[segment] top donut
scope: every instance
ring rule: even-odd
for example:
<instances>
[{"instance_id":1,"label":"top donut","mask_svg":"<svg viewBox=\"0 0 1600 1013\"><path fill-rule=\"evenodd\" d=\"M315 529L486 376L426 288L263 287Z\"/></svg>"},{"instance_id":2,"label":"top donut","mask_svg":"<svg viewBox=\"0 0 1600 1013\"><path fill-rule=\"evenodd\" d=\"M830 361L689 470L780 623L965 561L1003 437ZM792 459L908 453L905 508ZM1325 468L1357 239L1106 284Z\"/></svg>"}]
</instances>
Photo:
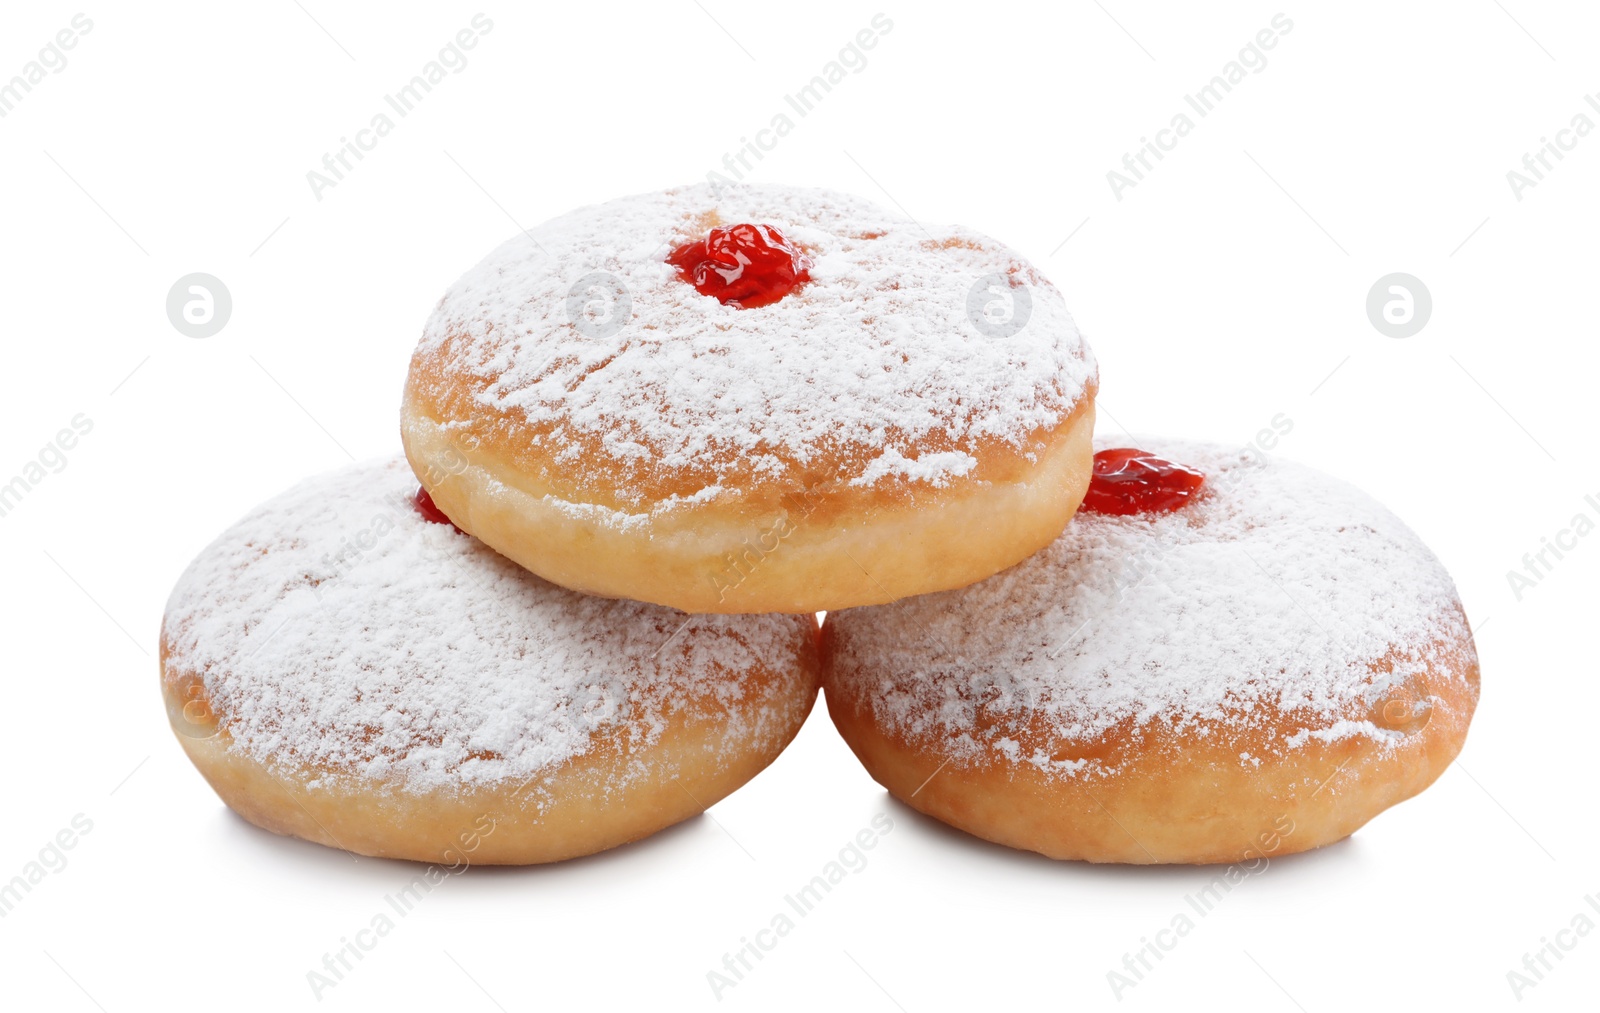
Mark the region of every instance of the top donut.
<instances>
[{"instance_id":1,"label":"top donut","mask_svg":"<svg viewBox=\"0 0 1600 1013\"><path fill-rule=\"evenodd\" d=\"M1059 534L1087 480L1088 439L1066 440L1090 414L1097 368L1057 289L1020 255L984 235L961 227L924 225L858 198L815 189L703 184L625 198L571 212L507 241L451 287L429 321L413 358L403 418L407 449L425 484L456 523L550 579L598 593L638 597L699 611L812 610L965 584L1013 563ZM878 534L915 540L932 534L908 510L932 510L1046 475L1066 503L1048 512L1054 529L1022 550L1008 537L967 555L986 558L974 572L960 560L944 580L933 579L923 559L857 559L870 587L834 595L760 594L756 574L745 575L735 608L703 600L713 572L775 522L806 520L858 526L879 510ZM792 245L804 275L797 287L760 306L702 293L673 253L738 224L768 227ZM634 587L637 581L574 581L546 547L553 512L591 535L692 536L693 550L661 562L678 571L666 581L705 585L686 595ZM1082 452L1070 463L1052 460L1067 442Z\"/></svg>"}]
</instances>

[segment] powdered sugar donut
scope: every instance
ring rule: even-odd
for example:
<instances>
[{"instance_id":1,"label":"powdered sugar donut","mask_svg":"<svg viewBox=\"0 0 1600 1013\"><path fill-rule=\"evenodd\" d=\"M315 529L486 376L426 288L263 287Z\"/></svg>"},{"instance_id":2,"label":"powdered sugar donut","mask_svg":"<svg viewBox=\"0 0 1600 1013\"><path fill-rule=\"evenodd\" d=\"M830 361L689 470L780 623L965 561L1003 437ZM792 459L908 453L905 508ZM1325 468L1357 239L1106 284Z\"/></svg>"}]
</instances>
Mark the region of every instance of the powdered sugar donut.
<instances>
[{"instance_id":1,"label":"powdered sugar donut","mask_svg":"<svg viewBox=\"0 0 1600 1013\"><path fill-rule=\"evenodd\" d=\"M210 545L183 575L169 601L161 641L162 685L173 727L190 758L228 806L265 829L364 854L454 864L522 864L587 854L640 838L701 811L764 769L798 730L816 697L816 621L800 616L690 617L663 607L583 596L546 582L413 505L417 480L399 457L312 478L255 510Z\"/></svg>"},{"instance_id":2,"label":"powdered sugar donut","mask_svg":"<svg viewBox=\"0 0 1600 1013\"><path fill-rule=\"evenodd\" d=\"M1451 579L1433 555L1394 515L1354 488L1308 468L1214 445L1152 439L1138 446L1199 472L1166 469L1149 458L1102 452L1085 506L1051 546L1022 564L966 589L828 615L824 633L825 688L833 721L873 776L908 805L986 839L1060 858L1136 863L1234 862L1313 848L1345 837L1384 809L1425 789L1459 753L1478 696L1478 667L1474 644ZM1119 509L1119 501L1140 510L1123 516L1091 511Z\"/></svg>"},{"instance_id":3,"label":"powdered sugar donut","mask_svg":"<svg viewBox=\"0 0 1600 1013\"><path fill-rule=\"evenodd\" d=\"M507 242L456 283L433 314L413 358L403 406L403 437L409 458L439 506L461 527L548 579L586 592L662 603L696 612L818 611L965 585L1021 560L1059 535L1088 482L1096 365L1054 286L1012 250L967 228L928 226L837 192L779 187L698 185L622 199L572 212Z\"/></svg>"}]
</instances>

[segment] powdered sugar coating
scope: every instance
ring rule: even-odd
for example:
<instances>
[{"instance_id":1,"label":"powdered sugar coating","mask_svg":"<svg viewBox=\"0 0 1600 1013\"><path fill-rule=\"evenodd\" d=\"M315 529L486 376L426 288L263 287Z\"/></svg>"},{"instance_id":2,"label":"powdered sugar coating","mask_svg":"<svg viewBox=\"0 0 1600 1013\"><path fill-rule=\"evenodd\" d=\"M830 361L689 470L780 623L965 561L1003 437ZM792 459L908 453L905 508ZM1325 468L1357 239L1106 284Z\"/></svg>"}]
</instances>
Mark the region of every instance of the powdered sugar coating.
<instances>
[{"instance_id":1,"label":"powdered sugar coating","mask_svg":"<svg viewBox=\"0 0 1600 1013\"><path fill-rule=\"evenodd\" d=\"M1363 736L1385 743L1398 734L1369 720L1373 705L1394 687L1429 671L1455 671L1446 651L1470 638L1452 580L1434 556L1396 516L1357 489L1306 467L1219 445L1139 438L1131 444L1204 471L1207 483L1195 500L1175 512L1118 516L1080 512L1054 544L1018 566L965 589L831 614L827 620L835 644L832 680L866 703L877 727L967 765L1001 757L1067 776L1091 766L1071 749L1024 748L1022 742L1085 743L1120 728L1138 731L1157 721L1184 735L1223 738L1241 730L1279 755L1307 741ZM1245 751L1239 762L1258 765L1261 757Z\"/></svg>"},{"instance_id":2,"label":"powdered sugar coating","mask_svg":"<svg viewBox=\"0 0 1600 1013\"><path fill-rule=\"evenodd\" d=\"M473 414L493 418L500 435L525 441L579 474L596 452L627 478L613 490L624 504L647 503L654 480L711 488L736 467L779 480L824 455L845 461L836 478L860 486L892 482L944 485L971 470L973 449L996 442L1020 448L1029 434L1061 424L1096 379L1096 364L1055 287L1015 252L967 228L922 225L856 197L820 190L772 186L702 184L615 200L564 215L504 244L451 287L424 331L418 357L445 353L444 384L469 374L480 381ZM772 305L743 310L697 292L664 260L669 251L718 223L770 223L812 257L811 281ZM628 292L629 316L613 334L573 312L606 287L573 287L598 271L619 277ZM1006 335L1006 310L1026 298L1026 324ZM974 323L974 305L1002 325Z\"/></svg>"},{"instance_id":3,"label":"powdered sugar coating","mask_svg":"<svg viewBox=\"0 0 1600 1013\"><path fill-rule=\"evenodd\" d=\"M708 698L726 715L729 742L763 745L792 731L778 703L764 699L740 677L754 669L790 674L806 640L808 616L687 616L670 608L580 595L542 580L449 526L425 521L410 503L418 484L403 457L353 466L305 481L250 513L200 553L170 597L164 627L168 671L200 675L221 727L248 756L268 764L314 768L421 791L529 780L589 751L593 736L605 735L633 750L656 742L673 714Z\"/></svg>"}]
</instances>

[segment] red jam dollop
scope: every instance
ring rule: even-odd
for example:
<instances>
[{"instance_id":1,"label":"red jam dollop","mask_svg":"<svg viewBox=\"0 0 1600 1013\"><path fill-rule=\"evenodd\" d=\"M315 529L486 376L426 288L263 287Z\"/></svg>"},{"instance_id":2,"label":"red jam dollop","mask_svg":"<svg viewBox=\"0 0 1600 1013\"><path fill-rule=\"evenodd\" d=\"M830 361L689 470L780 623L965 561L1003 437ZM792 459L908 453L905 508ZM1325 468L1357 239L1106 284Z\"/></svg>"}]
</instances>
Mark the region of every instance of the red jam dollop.
<instances>
[{"instance_id":1,"label":"red jam dollop","mask_svg":"<svg viewBox=\"0 0 1600 1013\"><path fill-rule=\"evenodd\" d=\"M444 512L437 507L427 490L420 486L413 499L414 506L420 515L429 522L449 525L458 532L465 534L450 519Z\"/></svg>"},{"instance_id":2,"label":"red jam dollop","mask_svg":"<svg viewBox=\"0 0 1600 1013\"><path fill-rule=\"evenodd\" d=\"M1202 488L1205 478L1201 472L1139 449L1120 448L1101 451L1094 455L1092 479L1080 509L1103 514L1126 515L1150 512L1172 512L1184 506Z\"/></svg>"},{"instance_id":3,"label":"red jam dollop","mask_svg":"<svg viewBox=\"0 0 1600 1013\"><path fill-rule=\"evenodd\" d=\"M666 258L697 291L739 308L753 308L777 302L809 280L810 259L771 225L745 223L711 229L703 240L690 242L672 251Z\"/></svg>"}]
</instances>

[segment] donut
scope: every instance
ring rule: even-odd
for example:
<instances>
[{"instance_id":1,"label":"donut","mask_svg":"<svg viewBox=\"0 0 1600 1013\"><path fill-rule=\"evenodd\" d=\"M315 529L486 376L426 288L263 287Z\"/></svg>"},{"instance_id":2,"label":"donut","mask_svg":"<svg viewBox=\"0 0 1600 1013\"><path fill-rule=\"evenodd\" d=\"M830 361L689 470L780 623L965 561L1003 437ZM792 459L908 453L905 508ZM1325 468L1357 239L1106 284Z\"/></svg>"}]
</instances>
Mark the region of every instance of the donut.
<instances>
[{"instance_id":1,"label":"donut","mask_svg":"<svg viewBox=\"0 0 1600 1013\"><path fill-rule=\"evenodd\" d=\"M699 613L817 612L962 586L1023 560L1059 535L1089 482L1097 366L1055 287L1016 252L970 229L926 225L842 193L788 187L702 184L625 198L571 212L507 241L452 286L433 313L411 361L402 407L402 439L409 459L436 504L461 528L556 584L598 595L631 598Z\"/></svg>"},{"instance_id":2,"label":"donut","mask_svg":"<svg viewBox=\"0 0 1600 1013\"><path fill-rule=\"evenodd\" d=\"M871 776L907 806L982 838L1054 858L1123 863L1237 863L1299 852L1343 839L1385 809L1426 789L1458 754L1478 698L1479 672L1474 642L1450 576L1414 533L1390 512L1349 484L1257 451L1186 441L1139 440L1136 447L1102 445L1084 507L1050 547L1016 567L965 589L828 614L823 632L824 689L831 718Z\"/></svg>"},{"instance_id":3,"label":"donut","mask_svg":"<svg viewBox=\"0 0 1600 1013\"><path fill-rule=\"evenodd\" d=\"M819 679L814 616L690 616L659 606L579 595L538 578L455 528L429 502L399 454L307 480L253 511L204 550L178 581L165 611L160 644L161 685L170 722L190 760L228 806L257 827L360 854L444 864L534 864L585 855L638 839L698 813L757 775L794 737L815 700Z\"/></svg>"}]
</instances>

